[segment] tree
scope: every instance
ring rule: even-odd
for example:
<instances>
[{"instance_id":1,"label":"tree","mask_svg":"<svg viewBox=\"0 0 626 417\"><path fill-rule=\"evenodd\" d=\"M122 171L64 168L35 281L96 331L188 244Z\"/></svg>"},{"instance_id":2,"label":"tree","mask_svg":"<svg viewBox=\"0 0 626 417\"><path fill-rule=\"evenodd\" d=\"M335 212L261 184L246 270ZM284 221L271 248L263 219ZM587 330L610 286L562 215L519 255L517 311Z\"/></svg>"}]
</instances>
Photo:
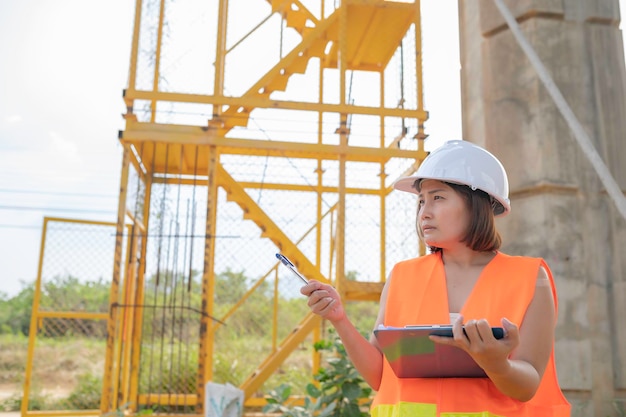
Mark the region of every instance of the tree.
<instances>
[{"instance_id":1,"label":"tree","mask_svg":"<svg viewBox=\"0 0 626 417\"><path fill-rule=\"evenodd\" d=\"M10 298L3 292L0 297L0 333L4 334L8 333L28 335L29 331L34 293L34 285L22 282L22 289L18 294Z\"/></svg>"}]
</instances>

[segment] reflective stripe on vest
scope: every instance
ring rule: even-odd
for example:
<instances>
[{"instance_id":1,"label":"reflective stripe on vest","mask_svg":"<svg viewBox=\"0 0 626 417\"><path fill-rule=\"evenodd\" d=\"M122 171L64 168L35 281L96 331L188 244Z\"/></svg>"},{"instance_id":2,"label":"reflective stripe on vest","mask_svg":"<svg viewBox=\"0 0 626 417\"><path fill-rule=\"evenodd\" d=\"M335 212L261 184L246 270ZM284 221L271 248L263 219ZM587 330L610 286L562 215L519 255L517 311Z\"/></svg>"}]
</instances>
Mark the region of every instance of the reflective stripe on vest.
<instances>
[{"instance_id":1,"label":"reflective stripe on vest","mask_svg":"<svg viewBox=\"0 0 626 417\"><path fill-rule=\"evenodd\" d=\"M552 352L539 388L534 398L527 402L520 402L502 394L488 378L397 378L385 358L380 388L373 401L371 411L373 417L461 417L468 416L500 417L569 417L570 407L558 385ZM461 311L465 320L486 318L492 326L500 326L502 316L519 325L534 294L538 270L542 265L548 274L556 306L556 292L552 275L546 263L541 258L517 257L509 256L499 252L484 268ZM387 295L384 325L398 327L414 324L449 324L449 314L444 266L440 254L434 254L397 263L392 272Z\"/></svg>"},{"instance_id":2,"label":"reflective stripe on vest","mask_svg":"<svg viewBox=\"0 0 626 417\"><path fill-rule=\"evenodd\" d=\"M371 415L373 417L437 417L436 409L436 405L432 404L425 404L401 402L401 403L394 405L380 405L373 409ZM441 413L439 417L506 417L486 412L478 412L476 413Z\"/></svg>"}]
</instances>

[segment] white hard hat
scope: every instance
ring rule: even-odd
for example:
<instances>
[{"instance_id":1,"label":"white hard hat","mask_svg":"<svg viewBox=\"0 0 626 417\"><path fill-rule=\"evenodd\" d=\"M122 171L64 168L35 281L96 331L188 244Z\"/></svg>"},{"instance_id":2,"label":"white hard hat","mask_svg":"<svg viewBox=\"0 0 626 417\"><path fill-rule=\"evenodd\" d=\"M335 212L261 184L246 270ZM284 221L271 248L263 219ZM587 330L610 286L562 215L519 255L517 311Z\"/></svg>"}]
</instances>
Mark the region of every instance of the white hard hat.
<instances>
[{"instance_id":1,"label":"white hard hat","mask_svg":"<svg viewBox=\"0 0 626 417\"><path fill-rule=\"evenodd\" d=\"M498 216L508 214L510 207L508 178L504 168L498 159L488 151L472 143L460 139L447 142L429 154L419 167L417 172L412 176L401 178L393 184L395 189L414 193L418 193L414 185L417 180L428 179L467 185L474 190L479 189L490 195L494 200L494 215Z\"/></svg>"}]
</instances>

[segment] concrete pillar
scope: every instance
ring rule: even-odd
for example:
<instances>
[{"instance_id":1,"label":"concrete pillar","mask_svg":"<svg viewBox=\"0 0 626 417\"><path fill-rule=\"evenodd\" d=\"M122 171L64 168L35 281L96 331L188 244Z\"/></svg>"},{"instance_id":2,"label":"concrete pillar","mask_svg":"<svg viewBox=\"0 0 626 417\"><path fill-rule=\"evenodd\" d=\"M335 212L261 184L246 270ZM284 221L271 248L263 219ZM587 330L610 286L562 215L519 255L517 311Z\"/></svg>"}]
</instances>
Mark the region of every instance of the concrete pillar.
<instances>
[{"instance_id":1,"label":"concrete pillar","mask_svg":"<svg viewBox=\"0 0 626 417\"><path fill-rule=\"evenodd\" d=\"M559 319L556 336L557 368L561 385L572 405L572 416L619 416L626 408L626 224L603 188L597 175L576 142L573 135L492 0L459 0L463 126L464 139L483 145L500 158L508 171L511 188L512 214L497 221L504 240L503 252L544 257L555 275L559 293ZM506 3L576 115L594 141L595 146L622 189L626 189L626 79L618 0L507 0Z\"/></svg>"}]
</instances>

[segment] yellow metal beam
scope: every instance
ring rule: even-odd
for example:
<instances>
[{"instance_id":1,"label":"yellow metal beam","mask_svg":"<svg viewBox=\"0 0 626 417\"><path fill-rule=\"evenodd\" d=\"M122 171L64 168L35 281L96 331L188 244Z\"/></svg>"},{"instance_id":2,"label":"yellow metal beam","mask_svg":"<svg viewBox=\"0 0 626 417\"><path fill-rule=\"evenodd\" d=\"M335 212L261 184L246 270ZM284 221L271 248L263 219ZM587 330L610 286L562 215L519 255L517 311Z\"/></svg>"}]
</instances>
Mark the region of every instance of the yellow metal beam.
<instances>
[{"instance_id":1,"label":"yellow metal beam","mask_svg":"<svg viewBox=\"0 0 626 417\"><path fill-rule=\"evenodd\" d=\"M117 401L117 381L113 378L114 372L114 367L119 358L115 358L116 346L122 341L115 338L119 336L118 331L119 325L118 321L119 313L119 308L115 307L119 304L119 291L122 266L123 237L125 224L126 202L129 172L130 158L130 153L128 147L124 147L122 162L122 171L120 181L120 192L118 204L118 211L116 228L115 251L113 265L113 273L110 291L109 304L109 316L107 326L107 345L103 381L103 388L101 402L101 410L103 414L115 408Z\"/></svg>"},{"instance_id":2,"label":"yellow metal beam","mask_svg":"<svg viewBox=\"0 0 626 417\"><path fill-rule=\"evenodd\" d=\"M98 410L60 410L56 411L28 411L20 415L23 417L50 417L73 416L89 416L93 415L100 416L102 411Z\"/></svg>"},{"instance_id":3,"label":"yellow metal beam","mask_svg":"<svg viewBox=\"0 0 626 417\"><path fill-rule=\"evenodd\" d=\"M42 318L63 318L78 319L101 320L105 320L109 317L109 313L95 313L87 312L65 311L41 311L37 313L37 317Z\"/></svg>"},{"instance_id":4,"label":"yellow metal beam","mask_svg":"<svg viewBox=\"0 0 626 417\"><path fill-rule=\"evenodd\" d=\"M44 259L45 245L47 235L49 218L44 218L40 247L38 270L33 297L32 313L29 331L29 340L27 352L27 359L25 369L25 375L23 389L23 397L21 405L21 413L24 417L28 412L33 365L36 336L38 332L39 311L40 307L43 260Z\"/></svg>"},{"instance_id":5,"label":"yellow metal beam","mask_svg":"<svg viewBox=\"0 0 626 417\"><path fill-rule=\"evenodd\" d=\"M206 404L204 404L204 388L207 382L213 380L214 346L214 337L215 327L212 318L214 314L215 290L215 271L214 267L215 249L216 244L215 239L217 224L218 188L218 178L221 173L218 169L220 167L219 160L219 153L216 147L209 147L209 162L206 173L210 179L207 189L206 231L202 285L202 308L203 314L201 320L199 340L199 360L197 394L200 400L196 406L196 412L206 414Z\"/></svg>"},{"instance_id":6,"label":"yellow metal beam","mask_svg":"<svg viewBox=\"0 0 626 417\"><path fill-rule=\"evenodd\" d=\"M142 217L144 222L140 228L138 222L133 223L134 227L140 229L143 234L141 241L140 254L140 264L138 265L137 282L137 289L135 296L134 303L137 307L132 309L133 312L134 330L131 341L133 347L130 367L127 371L131 376L128 397L130 399L137 398L139 390L139 380L141 357L141 350L135 347L141 346L141 342L143 333L143 307L145 296L145 283L146 255L148 242L147 237L147 230L149 230L150 220L150 206L152 191L152 176L145 176L137 179L137 181L143 180L145 189L142 204L143 210ZM133 404L132 400L129 409L136 412L138 404Z\"/></svg>"},{"instance_id":7,"label":"yellow metal beam","mask_svg":"<svg viewBox=\"0 0 626 417\"><path fill-rule=\"evenodd\" d=\"M310 185L286 184L267 183L257 182L243 182L238 182L242 188L249 189L280 190L308 192L338 193L339 188L335 186L323 186L319 187ZM154 181L155 184L195 185L201 185L205 186L209 183L207 179L189 179L167 178L159 178ZM346 187L346 194L363 195L379 195L381 194L386 195L392 192L393 188L389 187L383 189L382 191L378 189Z\"/></svg>"},{"instance_id":8,"label":"yellow metal beam","mask_svg":"<svg viewBox=\"0 0 626 417\"><path fill-rule=\"evenodd\" d=\"M382 113L387 117L413 118L425 121L428 117L428 111L418 109L384 108L346 104L339 104L304 102L268 99L263 96L252 96L232 97L213 95L205 95L185 93L180 93L125 89L123 98L128 101L137 100L144 100L180 103L211 104L227 105L235 107L265 108L270 109L295 110L329 113L345 113L359 115L369 115L376 116Z\"/></svg>"},{"instance_id":9,"label":"yellow metal beam","mask_svg":"<svg viewBox=\"0 0 626 417\"><path fill-rule=\"evenodd\" d=\"M165 394L149 393L147 394L142 394L138 396L138 402L142 405L152 405L156 404L164 406L194 406L198 404L198 396L193 394Z\"/></svg>"},{"instance_id":10,"label":"yellow metal beam","mask_svg":"<svg viewBox=\"0 0 626 417\"><path fill-rule=\"evenodd\" d=\"M138 151L141 143L180 144L191 146L204 146L213 145L219 147L222 154L286 157L313 159L339 160L339 155L345 155L347 161L366 162L386 162L392 158L415 159L423 160L427 155L426 151L391 148L364 147L345 145L337 145L268 140L264 139L250 139L215 137L207 134L204 128L195 126L131 122L132 128L120 133L120 141L124 144L136 144ZM151 156L145 155L145 159L149 160Z\"/></svg>"}]
</instances>

